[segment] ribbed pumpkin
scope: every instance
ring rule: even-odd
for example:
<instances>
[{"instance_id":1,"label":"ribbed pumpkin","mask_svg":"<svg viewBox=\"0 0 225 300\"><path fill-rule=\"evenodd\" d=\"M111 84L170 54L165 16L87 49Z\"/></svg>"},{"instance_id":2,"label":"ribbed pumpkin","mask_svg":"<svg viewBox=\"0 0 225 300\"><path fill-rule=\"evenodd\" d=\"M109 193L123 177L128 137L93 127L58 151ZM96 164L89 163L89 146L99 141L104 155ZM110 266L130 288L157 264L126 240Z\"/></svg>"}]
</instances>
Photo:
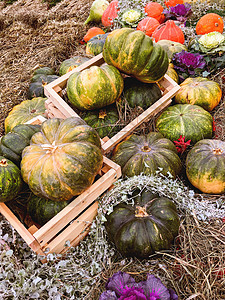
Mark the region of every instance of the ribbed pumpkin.
<instances>
[{"instance_id":1,"label":"ribbed pumpkin","mask_svg":"<svg viewBox=\"0 0 225 300\"><path fill-rule=\"evenodd\" d=\"M104 65L100 67L93 66L88 69L78 72L73 73L69 78L67 84L67 94L69 99L73 106L83 111L86 110L91 110L101 108L116 102L122 92L124 83L123 78L118 70L114 66Z\"/></svg>"},{"instance_id":2,"label":"ribbed pumpkin","mask_svg":"<svg viewBox=\"0 0 225 300\"><path fill-rule=\"evenodd\" d=\"M145 9L145 13L150 17L152 17L156 19L159 23L163 23L165 19L165 15L163 13L164 7L163 9L162 5L156 2L150 2L146 4Z\"/></svg>"},{"instance_id":3,"label":"ribbed pumpkin","mask_svg":"<svg viewBox=\"0 0 225 300\"><path fill-rule=\"evenodd\" d=\"M55 73L54 69L53 69L49 67L41 67L37 69L33 72L33 76L42 74L43 75L54 75Z\"/></svg>"},{"instance_id":4,"label":"ribbed pumpkin","mask_svg":"<svg viewBox=\"0 0 225 300\"><path fill-rule=\"evenodd\" d=\"M19 169L14 163L2 156L0 156L0 179L1 177L0 186L0 202L4 202L9 201L15 198L20 191L22 187L22 183L21 174Z\"/></svg>"},{"instance_id":5,"label":"ribbed pumpkin","mask_svg":"<svg viewBox=\"0 0 225 300\"><path fill-rule=\"evenodd\" d=\"M115 0L111 2L103 13L101 20L103 26L107 27L112 25L113 24L113 20L118 16L119 7L118 9L118 1Z\"/></svg>"},{"instance_id":6,"label":"ribbed pumpkin","mask_svg":"<svg viewBox=\"0 0 225 300\"><path fill-rule=\"evenodd\" d=\"M205 193L216 194L221 194L225 192L225 142L220 140L204 139L195 144L195 145L189 152L186 159L186 170L187 176L192 185L199 189L201 191Z\"/></svg>"},{"instance_id":7,"label":"ribbed pumpkin","mask_svg":"<svg viewBox=\"0 0 225 300\"><path fill-rule=\"evenodd\" d=\"M179 83L179 77L177 73L174 68L172 63L169 63L169 66L167 72L165 73L177 83Z\"/></svg>"},{"instance_id":8,"label":"ribbed pumpkin","mask_svg":"<svg viewBox=\"0 0 225 300\"><path fill-rule=\"evenodd\" d=\"M195 78L188 78L181 83L180 85L181 89L179 90L175 96L175 101L176 103L185 104L185 103L190 104L194 104L198 105L202 107L206 110L208 111L212 111L219 103L221 99L222 95L222 91L218 83L212 80L210 80L206 78L201 77L197 77Z\"/></svg>"},{"instance_id":9,"label":"ribbed pumpkin","mask_svg":"<svg viewBox=\"0 0 225 300\"><path fill-rule=\"evenodd\" d=\"M172 201L165 197L160 197L157 195L146 189L143 190L135 189L128 198L134 198L134 204L120 203L113 208L113 212L106 216L107 221L105 225L109 238L115 245L118 250L123 256L128 257L146 258L150 255L157 251L169 249L172 242L178 233L180 223L175 204Z\"/></svg>"},{"instance_id":10,"label":"ribbed pumpkin","mask_svg":"<svg viewBox=\"0 0 225 300\"><path fill-rule=\"evenodd\" d=\"M160 168L162 169L161 173L167 175L169 171L174 178L180 173L181 169L181 162L179 157L178 157L176 148L170 140L163 138L162 134L154 132L152 132L145 136L139 136L134 134L130 136L115 147L112 159L121 166L123 175L129 177L141 174L150 175L154 174Z\"/></svg>"},{"instance_id":11,"label":"ribbed pumpkin","mask_svg":"<svg viewBox=\"0 0 225 300\"><path fill-rule=\"evenodd\" d=\"M213 119L210 113L205 110L201 107L197 105L183 104L176 104L176 105L168 107L165 111L160 114L156 121L156 129L163 134L164 137L170 139L171 141L175 141L179 139L180 135L185 136L185 140L191 140L191 143L194 144L200 140L206 138L211 138L213 130Z\"/></svg>"},{"instance_id":12,"label":"ribbed pumpkin","mask_svg":"<svg viewBox=\"0 0 225 300\"><path fill-rule=\"evenodd\" d=\"M58 78L60 77L56 75L47 75L41 74L37 74L33 76L31 80L32 81L29 85L28 94L28 99L31 99L35 97L43 97L45 96L44 91L44 86L51 82L52 82Z\"/></svg>"},{"instance_id":13,"label":"ribbed pumpkin","mask_svg":"<svg viewBox=\"0 0 225 300\"><path fill-rule=\"evenodd\" d=\"M157 42L161 40L168 40L181 43L182 44L184 44L185 39L182 30L177 26L173 20L169 20L167 21L156 28L152 35L152 38Z\"/></svg>"},{"instance_id":14,"label":"ribbed pumpkin","mask_svg":"<svg viewBox=\"0 0 225 300\"><path fill-rule=\"evenodd\" d=\"M168 57L166 53L160 45L154 44L151 38L146 35L141 31L134 30L129 28L124 28L120 29L117 29L110 33L107 38L103 48L103 55L105 62L116 67L121 71L129 75L132 75L142 82L151 83L158 81L163 77L167 70L169 62Z\"/></svg>"},{"instance_id":15,"label":"ribbed pumpkin","mask_svg":"<svg viewBox=\"0 0 225 300\"><path fill-rule=\"evenodd\" d=\"M87 43L89 40L97 35L105 34L105 33L101 28L97 27L93 27L89 29L85 35L83 39L83 41Z\"/></svg>"},{"instance_id":16,"label":"ribbed pumpkin","mask_svg":"<svg viewBox=\"0 0 225 300\"><path fill-rule=\"evenodd\" d=\"M196 25L196 31L197 35L203 35L212 32L216 31L222 33L223 33L224 23L222 17L217 14L213 13L209 13L207 14L206 14L200 18Z\"/></svg>"},{"instance_id":17,"label":"ribbed pumpkin","mask_svg":"<svg viewBox=\"0 0 225 300\"><path fill-rule=\"evenodd\" d=\"M20 165L21 157L23 149L27 146L30 145L30 140L34 133L40 131L40 125L20 124L13 128L11 132L8 133L1 138L0 147L0 155L2 155L13 162L18 166Z\"/></svg>"},{"instance_id":18,"label":"ribbed pumpkin","mask_svg":"<svg viewBox=\"0 0 225 300\"><path fill-rule=\"evenodd\" d=\"M184 45L178 42L176 42L168 40L160 40L156 43L159 45L165 50L168 56L169 60L171 60L173 55L173 54L181 52L183 50L188 51L187 47Z\"/></svg>"},{"instance_id":19,"label":"ribbed pumpkin","mask_svg":"<svg viewBox=\"0 0 225 300\"><path fill-rule=\"evenodd\" d=\"M79 56L75 56L71 58L65 60L61 63L59 71L59 75L61 76L67 73L84 63L88 61L90 59L85 57Z\"/></svg>"},{"instance_id":20,"label":"ribbed pumpkin","mask_svg":"<svg viewBox=\"0 0 225 300\"><path fill-rule=\"evenodd\" d=\"M47 98L43 98L39 97L38 98L34 98L31 100L26 100L15 106L14 106L12 110L8 115L5 120L5 132L7 133L11 131L16 125L24 123L39 115L40 115L44 116L46 108L45 107L45 102Z\"/></svg>"},{"instance_id":21,"label":"ribbed pumpkin","mask_svg":"<svg viewBox=\"0 0 225 300\"><path fill-rule=\"evenodd\" d=\"M73 117L62 120L56 118L49 119L42 123L42 127L41 131L33 135L30 146L24 149L22 154L21 169L22 176L24 180L35 195L57 201L66 201L70 199L74 196L80 194L90 186L93 182L95 177L101 168L103 160L101 152L101 144L100 139L96 131L85 123L82 119Z\"/></svg>"},{"instance_id":22,"label":"ribbed pumpkin","mask_svg":"<svg viewBox=\"0 0 225 300\"><path fill-rule=\"evenodd\" d=\"M147 17L145 18L138 23L138 25L136 29L139 30L143 31L145 34L151 37L153 32L154 32L154 31L160 24L155 18L149 17Z\"/></svg>"},{"instance_id":23,"label":"ribbed pumpkin","mask_svg":"<svg viewBox=\"0 0 225 300\"><path fill-rule=\"evenodd\" d=\"M177 5L178 4L183 4L184 2L184 0L169 0L164 2L167 7L168 8L172 6L172 7Z\"/></svg>"},{"instance_id":24,"label":"ribbed pumpkin","mask_svg":"<svg viewBox=\"0 0 225 300\"><path fill-rule=\"evenodd\" d=\"M102 52L105 41L109 33L105 33L107 34L103 34L97 35L89 40L87 43L86 48L86 53L87 55L91 55L95 56L101 53Z\"/></svg>"}]
</instances>

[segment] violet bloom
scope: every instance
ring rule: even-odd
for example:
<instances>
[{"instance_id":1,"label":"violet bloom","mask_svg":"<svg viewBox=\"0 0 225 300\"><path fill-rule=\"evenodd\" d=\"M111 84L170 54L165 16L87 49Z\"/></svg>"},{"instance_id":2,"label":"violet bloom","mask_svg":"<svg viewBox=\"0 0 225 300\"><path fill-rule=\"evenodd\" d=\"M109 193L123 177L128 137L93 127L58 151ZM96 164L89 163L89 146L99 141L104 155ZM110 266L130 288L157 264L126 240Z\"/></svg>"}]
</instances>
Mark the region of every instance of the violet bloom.
<instances>
[{"instance_id":1,"label":"violet bloom","mask_svg":"<svg viewBox=\"0 0 225 300\"><path fill-rule=\"evenodd\" d=\"M186 3L182 4L178 4L175 6L171 6L167 9L164 10L163 13L168 21L169 18L170 19L176 20L182 23L186 23L185 22L190 15L192 14L191 6L189 3Z\"/></svg>"},{"instance_id":2,"label":"violet bloom","mask_svg":"<svg viewBox=\"0 0 225 300\"><path fill-rule=\"evenodd\" d=\"M126 289L125 289L122 294L118 299L119 300L147 300L147 298L144 293L144 290L141 288L135 287L131 287Z\"/></svg>"}]
</instances>

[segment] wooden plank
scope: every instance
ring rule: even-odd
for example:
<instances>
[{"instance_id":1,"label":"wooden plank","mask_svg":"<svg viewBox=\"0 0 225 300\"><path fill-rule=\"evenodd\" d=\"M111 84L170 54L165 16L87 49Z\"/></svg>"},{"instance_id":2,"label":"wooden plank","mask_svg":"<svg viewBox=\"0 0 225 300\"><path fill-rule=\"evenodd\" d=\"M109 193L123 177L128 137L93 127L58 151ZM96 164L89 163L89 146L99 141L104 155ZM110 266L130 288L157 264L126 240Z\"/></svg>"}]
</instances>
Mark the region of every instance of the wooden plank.
<instances>
[{"instance_id":1,"label":"wooden plank","mask_svg":"<svg viewBox=\"0 0 225 300\"><path fill-rule=\"evenodd\" d=\"M25 124L40 125L46 120L47 120L46 118L40 115L38 116L37 116L26 122Z\"/></svg>"}]
</instances>

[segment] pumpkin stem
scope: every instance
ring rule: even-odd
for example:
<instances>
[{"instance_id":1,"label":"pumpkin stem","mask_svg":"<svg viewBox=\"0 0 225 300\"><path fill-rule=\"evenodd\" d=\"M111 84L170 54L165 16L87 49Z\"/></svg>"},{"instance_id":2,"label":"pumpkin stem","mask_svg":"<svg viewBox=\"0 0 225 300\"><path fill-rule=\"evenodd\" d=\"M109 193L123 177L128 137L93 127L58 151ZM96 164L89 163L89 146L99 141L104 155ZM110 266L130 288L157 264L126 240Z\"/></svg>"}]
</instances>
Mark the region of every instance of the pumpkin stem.
<instances>
[{"instance_id":1,"label":"pumpkin stem","mask_svg":"<svg viewBox=\"0 0 225 300\"><path fill-rule=\"evenodd\" d=\"M146 207L136 206L135 217L141 217L141 218L149 216L149 215L146 210Z\"/></svg>"},{"instance_id":2,"label":"pumpkin stem","mask_svg":"<svg viewBox=\"0 0 225 300\"><path fill-rule=\"evenodd\" d=\"M99 119L104 119L107 115L107 114L105 109L101 109L103 110L100 110L99 115Z\"/></svg>"},{"instance_id":3,"label":"pumpkin stem","mask_svg":"<svg viewBox=\"0 0 225 300\"><path fill-rule=\"evenodd\" d=\"M7 166L8 166L7 160L6 159L2 159L0 162L0 166L6 167Z\"/></svg>"},{"instance_id":4,"label":"pumpkin stem","mask_svg":"<svg viewBox=\"0 0 225 300\"><path fill-rule=\"evenodd\" d=\"M59 146L55 145L55 141L54 140L52 144L44 144L40 146L45 150L47 150L47 153L54 153L55 151L58 147Z\"/></svg>"},{"instance_id":5,"label":"pumpkin stem","mask_svg":"<svg viewBox=\"0 0 225 300\"><path fill-rule=\"evenodd\" d=\"M221 155L223 153L222 149L218 148L214 149L213 150L213 154L217 155Z\"/></svg>"},{"instance_id":6,"label":"pumpkin stem","mask_svg":"<svg viewBox=\"0 0 225 300\"><path fill-rule=\"evenodd\" d=\"M142 147L141 150L141 151L146 152L150 152L151 150L152 149L148 146L146 145Z\"/></svg>"}]
</instances>

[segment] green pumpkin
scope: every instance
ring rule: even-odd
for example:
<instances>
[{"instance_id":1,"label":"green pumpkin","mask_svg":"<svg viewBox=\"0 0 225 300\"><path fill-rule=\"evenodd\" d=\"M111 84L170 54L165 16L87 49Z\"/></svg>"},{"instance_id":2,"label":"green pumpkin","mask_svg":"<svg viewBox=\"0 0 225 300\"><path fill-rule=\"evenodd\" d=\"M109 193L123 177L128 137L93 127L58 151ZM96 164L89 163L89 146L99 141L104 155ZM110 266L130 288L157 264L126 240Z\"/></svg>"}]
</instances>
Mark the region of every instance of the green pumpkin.
<instances>
[{"instance_id":1,"label":"green pumpkin","mask_svg":"<svg viewBox=\"0 0 225 300\"><path fill-rule=\"evenodd\" d=\"M39 98L34 98L30 100L26 100L15 106L14 106L12 110L8 115L5 120L5 132L7 133L11 131L16 125L25 123L37 116L42 115L40 116L45 116L45 112L46 110L45 106L45 102L47 98L37 97Z\"/></svg>"},{"instance_id":2,"label":"green pumpkin","mask_svg":"<svg viewBox=\"0 0 225 300\"><path fill-rule=\"evenodd\" d=\"M0 155L1 155L15 163L18 167L20 165L21 157L23 149L27 146L30 145L30 140L33 134L39 131L40 131L40 125L20 124L13 128L11 132L8 133L1 138L0 147Z\"/></svg>"},{"instance_id":3,"label":"green pumpkin","mask_svg":"<svg viewBox=\"0 0 225 300\"><path fill-rule=\"evenodd\" d=\"M187 47L184 45L178 42L176 42L168 40L161 40L156 43L161 46L166 52L168 56L169 60L171 60L174 54L177 53L181 52L182 50L187 51L188 51Z\"/></svg>"},{"instance_id":4,"label":"green pumpkin","mask_svg":"<svg viewBox=\"0 0 225 300\"><path fill-rule=\"evenodd\" d=\"M20 191L23 183L21 178L21 174L19 169L14 163L2 156L0 156L0 179L1 177L0 184L0 202L6 202L11 200L15 198Z\"/></svg>"},{"instance_id":5,"label":"green pumpkin","mask_svg":"<svg viewBox=\"0 0 225 300\"><path fill-rule=\"evenodd\" d=\"M207 139L203 139L194 145L194 146L189 152L186 159L186 173L188 178L192 185L199 189L201 191L205 193L216 194L221 194L225 192L225 142L220 140Z\"/></svg>"},{"instance_id":6,"label":"green pumpkin","mask_svg":"<svg viewBox=\"0 0 225 300\"><path fill-rule=\"evenodd\" d=\"M105 33L107 34L100 34L95 36L88 41L86 47L86 53L87 55L91 55L95 56L101 53L102 52L105 41L109 33Z\"/></svg>"},{"instance_id":7,"label":"green pumpkin","mask_svg":"<svg viewBox=\"0 0 225 300\"><path fill-rule=\"evenodd\" d=\"M31 99L35 97L44 97L44 86L60 77L56 75L47 75L41 74L37 74L32 77L32 83L30 83L28 91L28 99Z\"/></svg>"},{"instance_id":8,"label":"green pumpkin","mask_svg":"<svg viewBox=\"0 0 225 300\"><path fill-rule=\"evenodd\" d=\"M113 103L118 99L122 92L124 83L123 78L120 73L115 67L107 65L100 66L102 67L93 66L88 69L78 72L73 73L69 78L67 82L67 94L70 101L73 106L78 109L82 111L87 110L92 110L104 107Z\"/></svg>"},{"instance_id":9,"label":"green pumpkin","mask_svg":"<svg viewBox=\"0 0 225 300\"><path fill-rule=\"evenodd\" d=\"M117 29L111 32L108 36L105 42L103 49L103 55L104 59L107 64L112 65L119 69L120 71L129 75L132 75L142 82L151 83L158 81L164 76L168 68L169 62L168 57L166 53L160 45L153 43L152 39L143 32L139 30L134 30L130 28L123 28L121 29Z\"/></svg>"},{"instance_id":10,"label":"green pumpkin","mask_svg":"<svg viewBox=\"0 0 225 300\"><path fill-rule=\"evenodd\" d=\"M171 244L178 233L180 223L175 204L172 201L165 197L159 197L159 195L151 193L152 192L146 189L140 191L139 189L135 189L129 197L134 199L134 205L124 203L120 203L113 208L113 212L106 216L107 221L105 225L109 238L115 245L118 250L123 256L128 257L146 258L148 257L157 251L163 250L167 250L170 248Z\"/></svg>"},{"instance_id":11,"label":"green pumpkin","mask_svg":"<svg viewBox=\"0 0 225 300\"><path fill-rule=\"evenodd\" d=\"M123 95L126 100L131 108L133 108L139 106L145 110L159 99L162 97L162 93L159 87L156 83L143 83L136 79L131 77L127 77L124 81L124 86Z\"/></svg>"},{"instance_id":12,"label":"green pumpkin","mask_svg":"<svg viewBox=\"0 0 225 300\"><path fill-rule=\"evenodd\" d=\"M76 56L65 60L61 63L59 71L59 75L61 76L67 73L84 63L88 61L89 59L89 58L78 56Z\"/></svg>"},{"instance_id":13,"label":"green pumpkin","mask_svg":"<svg viewBox=\"0 0 225 300\"><path fill-rule=\"evenodd\" d=\"M85 112L82 116L83 120L90 126L96 129L100 137L101 138L105 138L103 137L108 136L110 138L117 132L119 131L119 125L115 125L117 124L119 120L119 116L116 105L112 104L112 105L104 107L104 108L97 110L89 111Z\"/></svg>"},{"instance_id":14,"label":"green pumpkin","mask_svg":"<svg viewBox=\"0 0 225 300\"><path fill-rule=\"evenodd\" d=\"M156 128L164 137L169 139L172 141L177 141L181 135L185 137L185 141L190 140L193 145L198 141L205 138L211 138L213 131L213 119L210 113L205 110L201 107L197 105L183 104L176 104L178 105L171 106L164 110L156 120Z\"/></svg>"},{"instance_id":15,"label":"green pumpkin","mask_svg":"<svg viewBox=\"0 0 225 300\"><path fill-rule=\"evenodd\" d=\"M142 174L147 175L152 175L156 173L160 168L162 174L167 175L169 171L173 178L181 172L182 165L175 146L170 140L166 139L159 133L152 132L145 136L131 135L126 139L115 147L113 155L112 160L121 166L122 172L123 175L129 177Z\"/></svg>"},{"instance_id":16,"label":"green pumpkin","mask_svg":"<svg viewBox=\"0 0 225 300\"><path fill-rule=\"evenodd\" d=\"M33 73L33 75L37 75L41 74L46 75L54 75L55 73L54 69L53 69L49 67L43 67L36 69Z\"/></svg>"},{"instance_id":17,"label":"green pumpkin","mask_svg":"<svg viewBox=\"0 0 225 300\"><path fill-rule=\"evenodd\" d=\"M66 201L59 201L61 202L54 201L36 196L32 193L28 201L28 205L27 207L28 213L33 221L41 225L43 225L46 223L56 215L64 208L67 206L68 202Z\"/></svg>"}]
</instances>

